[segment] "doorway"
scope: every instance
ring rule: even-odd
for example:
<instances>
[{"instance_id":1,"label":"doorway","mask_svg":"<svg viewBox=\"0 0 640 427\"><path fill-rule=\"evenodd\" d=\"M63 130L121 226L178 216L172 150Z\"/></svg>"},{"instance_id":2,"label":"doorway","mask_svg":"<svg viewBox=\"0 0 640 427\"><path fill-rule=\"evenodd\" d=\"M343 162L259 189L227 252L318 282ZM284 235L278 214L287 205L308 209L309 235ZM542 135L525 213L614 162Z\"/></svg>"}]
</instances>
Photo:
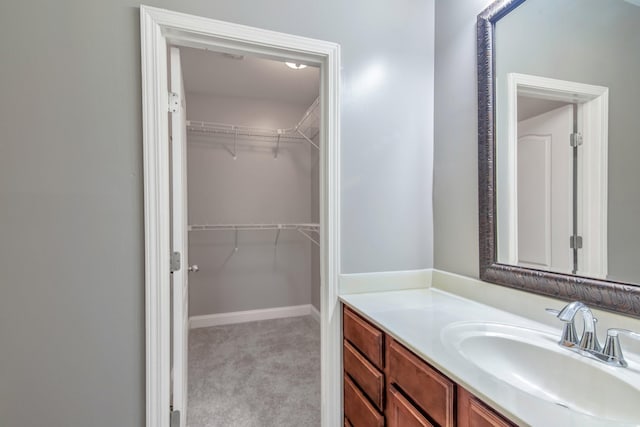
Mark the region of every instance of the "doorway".
<instances>
[{"instance_id":1,"label":"doorway","mask_svg":"<svg viewBox=\"0 0 640 427\"><path fill-rule=\"evenodd\" d=\"M505 196L497 200L497 209L507 220L498 222L498 259L503 263L592 277L607 278L607 190L608 88L604 87L531 75L509 73L506 96L508 105L507 126L507 138L497 140L499 157L496 182L506 189ZM535 196L535 202L520 201L517 194L522 191Z\"/></svg>"},{"instance_id":2,"label":"doorway","mask_svg":"<svg viewBox=\"0 0 640 427\"><path fill-rule=\"evenodd\" d=\"M340 343L340 313L338 300L339 248L339 46L333 43L309 39L149 7L141 6L145 191L145 266L147 374L147 426L170 427L170 422L181 423L179 410L180 400L172 401L171 364L171 269L175 280L186 282L188 259L184 263L186 251L177 256L172 252L171 178L185 174L170 174L169 121L167 110L180 106L182 101L171 95L168 86L169 47L205 49L232 55L251 55L262 58L317 66L320 70L320 122L318 138L319 211L318 234L320 274L321 422L323 426L339 425L342 420L341 406ZM172 202L179 201L182 190L175 188ZM180 363L173 363L174 378L179 377ZM173 319L184 325L184 316L177 316ZM176 272L181 272L183 279L176 279ZM181 210L174 203L173 212ZM314 232L308 229L299 232Z\"/></svg>"},{"instance_id":3,"label":"doorway","mask_svg":"<svg viewBox=\"0 0 640 427\"><path fill-rule=\"evenodd\" d=\"M173 272L172 406L187 427L290 425L320 426L320 271L319 178L320 122L319 81L320 69L316 66L194 48L171 46L169 51L171 94L179 104L171 111L173 252L178 252L188 272Z\"/></svg>"}]
</instances>

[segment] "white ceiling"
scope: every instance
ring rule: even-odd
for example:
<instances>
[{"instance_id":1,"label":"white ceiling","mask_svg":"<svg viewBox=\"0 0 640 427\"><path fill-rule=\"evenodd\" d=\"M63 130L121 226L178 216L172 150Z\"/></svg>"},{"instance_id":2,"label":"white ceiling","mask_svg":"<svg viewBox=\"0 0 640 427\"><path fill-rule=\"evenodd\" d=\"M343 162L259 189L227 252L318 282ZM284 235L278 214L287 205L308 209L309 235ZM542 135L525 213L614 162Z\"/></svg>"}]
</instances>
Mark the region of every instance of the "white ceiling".
<instances>
[{"instance_id":1,"label":"white ceiling","mask_svg":"<svg viewBox=\"0 0 640 427\"><path fill-rule=\"evenodd\" d=\"M295 70L288 67L282 62L249 56L244 56L241 60L231 58L220 53L184 47L180 47L185 87L187 92L194 92L220 96L230 96L266 99L309 106L319 96L319 68L310 66L301 70Z\"/></svg>"}]
</instances>

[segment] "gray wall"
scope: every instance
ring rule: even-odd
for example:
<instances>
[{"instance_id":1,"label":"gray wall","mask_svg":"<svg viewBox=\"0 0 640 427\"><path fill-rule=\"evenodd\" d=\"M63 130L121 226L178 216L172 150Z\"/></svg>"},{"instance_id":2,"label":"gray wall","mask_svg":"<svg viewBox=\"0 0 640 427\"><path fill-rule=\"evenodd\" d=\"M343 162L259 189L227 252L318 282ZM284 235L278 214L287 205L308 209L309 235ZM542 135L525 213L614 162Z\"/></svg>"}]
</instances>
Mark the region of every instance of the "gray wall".
<instances>
[{"instance_id":1,"label":"gray wall","mask_svg":"<svg viewBox=\"0 0 640 427\"><path fill-rule=\"evenodd\" d=\"M478 277L478 204L477 181L477 102L476 65L476 15L490 4L492 0L465 0L449 1L441 0L436 2L435 102L434 161L434 183L433 194L434 216L434 268L472 277Z\"/></svg>"},{"instance_id":2,"label":"gray wall","mask_svg":"<svg viewBox=\"0 0 640 427\"><path fill-rule=\"evenodd\" d=\"M188 190L189 224L276 223L312 223L312 174L311 151L316 150L305 141L281 142L277 160L273 152L275 144L250 138L238 137L238 152L235 160L228 150L233 147L233 138L223 136L188 133ZM193 316L307 304L311 304L311 242L297 231L281 231L278 241L278 246L274 246L276 231L239 231L238 236L238 252L235 251L234 231L202 231L189 233L189 264L198 264L200 271L189 276L190 305L189 315ZM299 121L310 106L243 97L222 97L191 93L187 93L187 119L278 129L292 127Z\"/></svg>"},{"instance_id":3,"label":"gray wall","mask_svg":"<svg viewBox=\"0 0 640 427\"><path fill-rule=\"evenodd\" d=\"M0 303L0 425L6 427L142 426L144 422L144 274L139 2L130 0L61 1L3 2L0 8L0 53L2 57L0 88L4 100L0 107L0 238L3 243L0 259L2 297ZM336 42L342 45L342 271L346 273L432 267L432 261L433 38L434 0L354 1L274 0L266 3L254 0L152 0L148 4L214 18Z\"/></svg>"},{"instance_id":4,"label":"gray wall","mask_svg":"<svg viewBox=\"0 0 640 427\"><path fill-rule=\"evenodd\" d=\"M640 8L621 0L610 1L594 0L528 0L496 25L496 62L498 126L496 130L498 139L505 140L507 132L506 103L506 78L509 71L609 87L608 191L608 279L640 282L640 228L636 225L640 213L640 194L637 184L640 179L636 160L640 157L640 122L637 118L638 102L640 98L640 85L637 80L640 72ZM537 30L544 26L544 31Z\"/></svg>"}]
</instances>

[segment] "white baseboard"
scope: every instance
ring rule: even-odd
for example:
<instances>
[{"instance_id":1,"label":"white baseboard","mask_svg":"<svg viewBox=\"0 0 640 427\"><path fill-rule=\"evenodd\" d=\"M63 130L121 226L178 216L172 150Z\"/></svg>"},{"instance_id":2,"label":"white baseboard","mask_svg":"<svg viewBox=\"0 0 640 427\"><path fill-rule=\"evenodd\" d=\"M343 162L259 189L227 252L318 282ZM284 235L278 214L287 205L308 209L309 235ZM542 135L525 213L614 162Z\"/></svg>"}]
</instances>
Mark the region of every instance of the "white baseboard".
<instances>
[{"instance_id":1,"label":"white baseboard","mask_svg":"<svg viewBox=\"0 0 640 427\"><path fill-rule=\"evenodd\" d=\"M314 307L316 306L310 305L310 314L314 320L315 320L319 323L321 320L321 315L319 310Z\"/></svg>"},{"instance_id":2,"label":"white baseboard","mask_svg":"<svg viewBox=\"0 0 640 427\"><path fill-rule=\"evenodd\" d=\"M340 274L340 295L370 292L378 292L408 289L417 289L430 287L432 282L432 273L433 269L424 269L420 270L394 271L366 273L344 274Z\"/></svg>"},{"instance_id":3,"label":"white baseboard","mask_svg":"<svg viewBox=\"0 0 640 427\"><path fill-rule=\"evenodd\" d=\"M234 312L194 316L190 317L189 321L191 329L255 321L292 317L311 315L315 318L317 313L317 318L320 318L319 312L311 304L281 307L274 308Z\"/></svg>"}]
</instances>

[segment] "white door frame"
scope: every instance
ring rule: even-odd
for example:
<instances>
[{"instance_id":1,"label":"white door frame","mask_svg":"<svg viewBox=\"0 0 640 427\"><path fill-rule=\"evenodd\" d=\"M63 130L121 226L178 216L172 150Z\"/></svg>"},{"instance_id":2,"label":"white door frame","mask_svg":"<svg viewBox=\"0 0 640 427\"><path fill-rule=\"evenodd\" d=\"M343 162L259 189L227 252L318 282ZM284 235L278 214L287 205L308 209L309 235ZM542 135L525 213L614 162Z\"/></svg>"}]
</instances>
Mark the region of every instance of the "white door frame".
<instances>
[{"instance_id":1,"label":"white door frame","mask_svg":"<svg viewBox=\"0 0 640 427\"><path fill-rule=\"evenodd\" d=\"M580 271L580 275L605 279L608 271L607 246L608 142L608 87L599 86L518 73L509 73L507 77L508 117L508 139L498 148L507 153L508 167L504 168L505 180L509 187L502 198L498 197L498 202L504 209L498 207L498 211L507 212L507 221L506 234L499 232L499 246L504 245L508 259L505 263L516 265L518 260L517 221L517 125L518 121L517 98L519 94L579 104L579 112L578 123L584 138L582 162L583 166L579 172L579 182L587 191L581 191L578 196L578 202L581 207L579 214L579 233L588 238L583 250L579 252L579 265L588 265L588 271Z\"/></svg>"},{"instance_id":2,"label":"white door frame","mask_svg":"<svg viewBox=\"0 0 640 427\"><path fill-rule=\"evenodd\" d=\"M340 48L338 44L301 37L155 8L142 5L140 9L141 35L145 233L146 405L146 427L169 427L170 374L170 177L169 173L167 47L171 45L205 48L220 51L259 55L264 57L317 65L321 68L320 196L321 288L321 391L322 427L342 425L341 321L338 286L340 252L340 125L339 118Z\"/></svg>"}]
</instances>

